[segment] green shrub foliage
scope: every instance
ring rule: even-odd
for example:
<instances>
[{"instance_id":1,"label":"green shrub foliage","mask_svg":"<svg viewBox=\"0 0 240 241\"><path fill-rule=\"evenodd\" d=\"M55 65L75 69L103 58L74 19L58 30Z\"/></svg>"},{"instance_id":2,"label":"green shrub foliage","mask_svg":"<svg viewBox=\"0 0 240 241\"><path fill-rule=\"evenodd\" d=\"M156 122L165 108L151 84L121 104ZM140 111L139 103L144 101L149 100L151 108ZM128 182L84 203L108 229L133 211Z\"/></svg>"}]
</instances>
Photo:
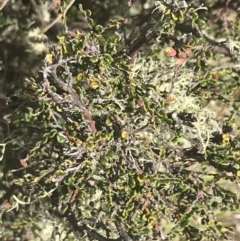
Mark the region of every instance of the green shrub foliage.
<instances>
[{"instance_id":1,"label":"green shrub foliage","mask_svg":"<svg viewBox=\"0 0 240 241\"><path fill-rule=\"evenodd\" d=\"M25 155L20 159L21 169L8 170L7 177L15 191L8 190L0 199L3 206L3 212L10 213L23 210L46 210L48 217L54 217L65 226L67 231L74 233L75 239L66 240L116 240L120 241L141 240L174 240L180 236L188 240L226 240L232 231L217 221L216 211L239 210L238 198L233 188L227 188L221 183L226 182L238 186L239 170L239 148L238 131L232 115L223 121L218 121L216 114L209 106L202 107L203 101L215 100L227 103L232 92L239 84L239 72L235 63L240 47L234 36L220 42L210 38L206 30L208 9L204 6L189 6L183 1L175 5L173 1L156 1L155 6L140 29L127 12L125 17L111 20L104 26L97 25L91 18L91 11L79 7L79 12L84 18L88 26L88 30L66 31L58 36L58 44L51 45L40 70L39 77L30 77L25 80L21 95L23 102L11 115L11 127L21 131L20 144L25 147ZM7 237L10 230L19 227L13 226L3 230L3 236ZM221 56L228 57L224 64L217 61Z\"/></svg>"}]
</instances>

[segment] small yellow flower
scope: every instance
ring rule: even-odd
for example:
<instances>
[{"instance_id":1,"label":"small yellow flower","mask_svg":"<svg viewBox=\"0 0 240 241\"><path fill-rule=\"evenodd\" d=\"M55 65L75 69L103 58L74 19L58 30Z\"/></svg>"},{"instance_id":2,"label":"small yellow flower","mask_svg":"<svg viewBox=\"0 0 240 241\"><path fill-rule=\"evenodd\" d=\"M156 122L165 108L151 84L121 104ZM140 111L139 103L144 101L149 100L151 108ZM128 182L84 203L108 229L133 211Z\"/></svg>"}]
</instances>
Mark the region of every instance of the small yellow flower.
<instances>
[{"instance_id":1,"label":"small yellow flower","mask_svg":"<svg viewBox=\"0 0 240 241\"><path fill-rule=\"evenodd\" d=\"M125 139L128 137L128 133L125 129L123 132L122 130L121 136L124 140Z\"/></svg>"},{"instance_id":2,"label":"small yellow flower","mask_svg":"<svg viewBox=\"0 0 240 241\"><path fill-rule=\"evenodd\" d=\"M240 170L237 171L237 176L240 177Z\"/></svg>"},{"instance_id":3,"label":"small yellow flower","mask_svg":"<svg viewBox=\"0 0 240 241\"><path fill-rule=\"evenodd\" d=\"M229 134L222 134L223 141L222 142L222 146L226 146L229 142L230 138Z\"/></svg>"},{"instance_id":4,"label":"small yellow flower","mask_svg":"<svg viewBox=\"0 0 240 241\"><path fill-rule=\"evenodd\" d=\"M96 89L100 86L99 85L97 81L91 81L90 84L91 88Z\"/></svg>"},{"instance_id":5,"label":"small yellow flower","mask_svg":"<svg viewBox=\"0 0 240 241\"><path fill-rule=\"evenodd\" d=\"M46 53L45 60L47 63L52 63L53 56L51 55L53 54L48 53L47 55Z\"/></svg>"},{"instance_id":6,"label":"small yellow flower","mask_svg":"<svg viewBox=\"0 0 240 241\"><path fill-rule=\"evenodd\" d=\"M228 229L224 227L222 227L221 230L222 233L224 233L228 231Z\"/></svg>"}]
</instances>

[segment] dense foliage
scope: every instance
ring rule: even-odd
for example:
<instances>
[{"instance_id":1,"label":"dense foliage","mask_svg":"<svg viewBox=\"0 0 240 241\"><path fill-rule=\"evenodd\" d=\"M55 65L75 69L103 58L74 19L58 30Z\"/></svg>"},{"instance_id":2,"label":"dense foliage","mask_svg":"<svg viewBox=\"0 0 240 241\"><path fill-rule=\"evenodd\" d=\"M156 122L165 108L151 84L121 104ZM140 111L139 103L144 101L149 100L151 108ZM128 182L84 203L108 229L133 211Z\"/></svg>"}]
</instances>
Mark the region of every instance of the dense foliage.
<instances>
[{"instance_id":1,"label":"dense foliage","mask_svg":"<svg viewBox=\"0 0 240 241\"><path fill-rule=\"evenodd\" d=\"M235 14L239 6L237 1L215 2L211 1L201 5L198 1L129 1L117 5L114 1L96 2L96 5L80 4L69 9L73 2L53 1L58 7L62 21L61 28L48 36L43 36L52 26L45 22L51 15L39 24L43 26L29 30L26 25L30 20L13 20L13 16L6 17L9 9L0 16L4 25L15 23L17 27L10 29L16 32L9 41L2 37L2 87L1 158L1 184L2 194L0 198L2 222L0 230L3 240L36 240L40 232L39 221L44 220L54 220L63 226L65 240L98 240L102 241L161 240L227 240L234 235L234 227L225 227L217 218L216 214L239 209L238 190L240 172L239 159L238 105L237 98L239 90L239 17ZM15 49L32 48L32 52L16 56L11 48L18 37ZM71 25L76 15L81 18L84 27L78 30ZM223 106L216 112L207 104L213 101ZM98 16L98 6L107 11L109 6L108 14ZM59 230L56 226L52 232L53 241L59 234ZM31 3L25 1L17 7L22 10ZM38 16L42 11L35 9ZM223 15L230 12L234 16ZM39 48L45 53L40 55ZM229 115L223 118L225 111ZM23 28L28 35L24 36Z\"/></svg>"}]
</instances>

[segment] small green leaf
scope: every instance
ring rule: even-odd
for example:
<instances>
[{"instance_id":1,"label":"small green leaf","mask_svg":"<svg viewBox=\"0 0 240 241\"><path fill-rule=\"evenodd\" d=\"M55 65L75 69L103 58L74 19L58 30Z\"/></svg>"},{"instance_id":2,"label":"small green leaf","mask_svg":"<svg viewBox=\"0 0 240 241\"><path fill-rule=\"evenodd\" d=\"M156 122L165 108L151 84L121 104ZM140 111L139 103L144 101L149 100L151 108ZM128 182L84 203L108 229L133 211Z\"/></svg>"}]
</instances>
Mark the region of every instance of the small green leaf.
<instances>
[{"instance_id":1,"label":"small green leaf","mask_svg":"<svg viewBox=\"0 0 240 241\"><path fill-rule=\"evenodd\" d=\"M99 163L104 166L105 165L107 164L108 160L106 156L104 154L104 156L100 158Z\"/></svg>"},{"instance_id":2,"label":"small green leaf","mask_svg":"<svg viewBox=\"0 0 240 241\"><path fill-rule=\"evenodd\" d=\"M87 10L86 13L87 17L90 17L92 14L90 10Z\"/></svg>"},{"instance_id":3,"label":"small green leaf","mask_svg":"<svg viewBox=\"0 0 240 241\"><path fill-rule=\"evenodd\" d=\"M24 115L24 120L27 122L31 122L31 116L27 114Z\"/></svg>"},{"instance_id":4,"label":"small green leaf","mask_svg":"<svg viewBox=\"0 0 240 241\"><path fill-rule=\"evenodd\" d=\"M99 25L98 24L95 28L96 32L100 33L101 32L103 31L103 26Z\"/></svg>"},{"instance_id":5,"label":"small green leaf","mask_svg":"<svg viewBox=\"0 0 240 241\"><path fill-rule=\"evenodd\" d=\"M189 8L188 13L192 13L196 11L195 10L194 8Z\"/></svg>"},{"instance_id":6,"label":"small green leaf","mask_svg":"<svg viewBox=\"0 0 240 241\"><path fill-rule=\"evenodd\" d=\"M111 55L109 54L104 54L104 58L102 59L103 65L107 64L111 64L113 61L113 59Z\"/></svg>"},{"instance_id":7,"label":"small green leaf","mask_svg":"<svg viewBox=\"0 0 240 241\"><path fill-rule=\"evenodd\" d=\"M106 156L108 159L109 160L113 159L115 155L115 152L112 150L110 150L106 155Z\"/></svg>"},{"instance_id":8,"label":"small green leaf","mask_svg":"<svg viewBox=\"0 0 240 241\"><path fill-rule=\"evenodd\" d=\"M197 13L195 12L194 11L191 15L193 21L195 22L198 18L199 17Z\"/></svg>"},{"instance_id":9,"label":"small green leaf","mask_svg":"<svg viewBox=\"0 0 240 241\"><path fill-rule=\"evenodd\" d=\"M202 19L198 19L196 22L200 30L202 30L206 28L206 22L203 20Z\"/></svg>"},{"instance_id":10,"label":"small green leaf","mask_svg":"<svg viewBox=\"0 0 240 241\"><path fill-rule=\"evenodd\" d=\"M63 135L59 134L57 136L57 142L61 144L65 142L66 140L66 139Z\"/></svg>"},{"instance_id":11,"label":"small green leaf","mask_svg":"<svg viewBox=\"0 0 240 241\"><path fill-rule=\"evenodd\" d=\"M135 182L134 178L131 177L129 181L129 184L130 188L134 188L136 186L136 182Z\"/></svg>"},{"instance_id":12,"label":"small green leaf","mask_svg":"<svg viewBox=\"0 0 240 241\"><path fill-rule=\"evenodd\" d=\"M83 73L79 73L76 78L77 81L81 81L83 78Z\"/></svg>"},{"instance_id":13,"label":"small green leaf","mask_svg":"<svg viewBox=\"0 0 240 241\"><path fill-rule=\"evenodd\" d=\"M55 129L52 129L48 134L50 139L51 138L52 138L59 132Z\"/></svg>"},{"instance_id":14,"label":"small green leaf","mask_svg":"<svg viewBox=\"0 0 240 241\"><path fill-rule=\"evenodd\" d=\"M47 143L48 139L48 134L44 134L43 136L42 143L43 144Z\"/></svg>"},{"instance_id":15,"label":"small green leaf","mask_svg":"<svg viewBox=\"0 0 240 241\"><path fill-rule=\"evenodd\" d=\"M90 57L89 60L90 62L94 63L98 62L99 58L96 56L92 56L94 57Z\"/></svg>"}]
</instances>

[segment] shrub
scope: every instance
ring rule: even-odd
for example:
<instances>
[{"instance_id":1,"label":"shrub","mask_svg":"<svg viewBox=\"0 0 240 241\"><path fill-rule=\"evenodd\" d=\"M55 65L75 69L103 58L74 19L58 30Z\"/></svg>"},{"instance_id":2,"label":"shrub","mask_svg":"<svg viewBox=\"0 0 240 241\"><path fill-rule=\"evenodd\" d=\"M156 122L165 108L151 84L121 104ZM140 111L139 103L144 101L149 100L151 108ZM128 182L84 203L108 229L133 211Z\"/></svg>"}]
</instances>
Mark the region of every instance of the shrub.
<instances>
[{"instance_id":1,"label":"shrub","mask_svg":"<svg viewBox=\"0 0 240 241\"><path fill-rule=\"evenodd\" d=\"M24 135L21 139L21 145L25 145L26 152L24 157L20 159L21 169L8 171L8 180L13 184L0 200L5 211L9 213L24 210L31 211L33 217L39 213L51 219L55 218L64 225L65 231L74 233L76 240L173 240L178 237L183 237L189 240L225 240L232 231L217 221L216 211L235 210L239 209L238 198L233 190L229 190L220 182L229 181L237 184L239 175L239 148L237 128L230 117L222 122L217 120L216 115L208 106L202 107L202 101L211 99L228 101L224 89L234 89L238 84L238 71L232 59L227 64L214 66L214 60L219 58L219 53L211 48L216 45L225 50L229 48L229 57L239 51L238 44L230 38L224 42L218 43L210 39L204 31L207 21L197 12L207 12L207 7L201 6L196 8L189 6L183 1L179 5L156 1L156 5L141 29L133 29L134 22L127 13L125 18L109 21L107 26L95 25L91 17L91 11L84 10L80 4L80 12L84 17L88 25L88 31L68 31L66 25L66 31L58 36L59 43L51 46L46 56L38 77L26 79L22 93L23 103L11 116L11 124L17 130L21 130ZM4 228L2 237L8 237L9 229ZM222 75L223 79L215 82L214 78ZM220 87L220 94L212 95ZM184 34L183 28L191 30ZM226 69L223 76L222 69Z\"/></svg>"}]
</instances>

